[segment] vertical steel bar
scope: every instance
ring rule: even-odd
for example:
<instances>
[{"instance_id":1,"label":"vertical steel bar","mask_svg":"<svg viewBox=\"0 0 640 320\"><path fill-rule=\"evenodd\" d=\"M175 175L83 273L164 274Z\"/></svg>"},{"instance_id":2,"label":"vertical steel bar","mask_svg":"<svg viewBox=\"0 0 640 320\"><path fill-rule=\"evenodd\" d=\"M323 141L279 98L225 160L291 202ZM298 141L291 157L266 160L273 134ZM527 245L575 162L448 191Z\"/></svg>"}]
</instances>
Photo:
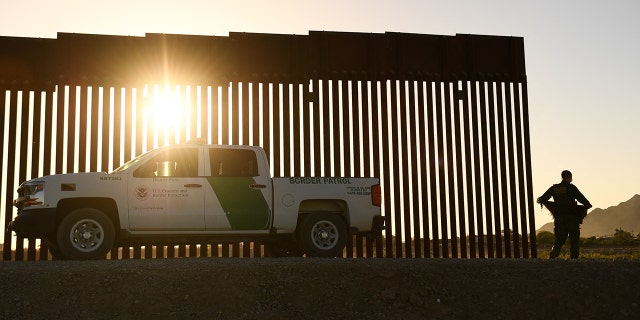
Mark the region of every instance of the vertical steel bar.
<instances>
[{"instance_id":1,"label":"vertical steel bar","mask_svg":"<svg viewBox=\"0 0 640 320\"><path fill-rule=\"evenodd\" d=\"M238 130L238 132L242 132L242 141L239 141L239 143L245 145L249 145L249 137L250 129L253 124L249 121L250 120L251 111L249 107L249 82L242 82L242 121L237 122L241 125L242 130ZM257 108L254 102L253 108ZM257 122L257 120L253 120Z\"/></svg>"},{"instance_id":2,"label":"vertical steel bar","mask_svg":"<svg viewBox=\"0 0 640 320\"><path fill-rule=\"evenodd\" d=\"M33 127L32 132L33 140L29 142L31 145L32 152L31 157L32 158L28 160L32 163L31 172L29 176L31 179L39 177L39 169L43 167L43 163L40 163L40 148L42 141L40 140L42 124L41 114L42 108L42 92L37 91L34 93L33 112L33 117L31 121ZM0 150L0 160L2 155Z\"/></svg>"},{"instance_id":3,"label":"vertical steel bar","mask_svg":"<svg viewBox=\"0 0 640 320\"><path fill-rule=\"evenodd\" d=\"M525 168L527 183L526 191L528 203L526 211L528 215L524 215L523 219L528 217L531 246L531 258L537 258L537 245L535 229L535 220L533 199L532 176L531 154L530 145L529 119L528 110L528 86L526 81L522 83L522 119L524 139L524 150Z\"/></svg>"},{"instance_id":4,"label":"vertical steel bar","mask_svg":"<svg viewBox=\"0 0 640 320\"><path fill-rule=\"evenodd\" d=\"M211 118L209 105L212 104L211 95L210 97L209 90L212 87L205 85L203 85L198 87L201 99L201 105L199 106L200 110L200 123L201 131L198 136L199 138L208 139L211 128L209 124L210 118ZM209 144L213 142L207 140ZM205 245L202 246L205 247Z\"/></svg>"},{"instance_id":5,"label":"vertical steel bar","mask_svg":"<svg viewBox=\"0 0 640 320\"><path fill-rule=\"evenodd\" d=\"M34 238L29 238L28 240L27 259L27 260L31 261L35 261L36 259L36 239Z\"/></svg>"},{"instance_id":6,"label":"vertical steel bar","mask_svg":"<svg viewBox=\"0 0 640 320\"><path fill-rule=\"evenodd\" d=\"M503 241L504 245L504 253L507 258L511 258L510 232L509 228L508 201L508 192L507 169L505 131L504 115L505 109L505 102L503 98L505 83L500 80L497 84L496 90L497 94L497 103L496 114L498 122L497 128L498 130L498 140L497 144L499 149L500 173L501 199L502 201L499 207L500 216L502 217L502 228L499 240Z\"/></svg>"},{"instance_id":7,"label":"vertical steel bar","mask_svg":"<svg viewBox=\"0 0 640 320\"><path fill-rule=\"evenodd\" d=\"M135 151L132 155L132 158L142 154L145 150L143 149L144 143L143 144L144 134L144 127L146 124L145 112L146 110L144 94L144 88L140 86L137 90L135 98L135 103L136 107L135 114L136 121L135 122L135 132L136 138L134 142L135 146ZM94 149L92 153L96 153L96 146L92 141L92 146ZM93 106L97 106L97 99L92 102ZM149 250L145 249L145 256L147 253L147 251L153 251L149 246ZM92 126L92 131L94 131L93 124ZM93 107L97 111L97 107Z\"/></svg>"},{"instance_id":8,"label":"vertical steel bar","mask_svg":"<svg viewBox=\"0 0 640 320\"><path fill-rule=\"evenodd\" d=\"M359 105L360 101L359 90L361 83L360 81L353 80L348 82L350 90L350 105L349 122L351 126L351 133L348 138L352 140L351 146L353 161L349 167L353 167L350 176L357 177L362 177L361 160L360 128L363 126L361 122L362 120Z\"/></svg>"},{"instance_id":9,"label":"vertical steel bar","mask_svg":"<svg viewBox=\"0 0 640 320\"><path fill-rule=\"evenodd\" d=\"M340 135L342 124L340 121L339 111L340 101L340 89L341 81L334 79L331 82L332 91L331 96L333 104L332 111L333 109L333 126L332 130L333 136L333 143L332 147L334 152L333 153L334 157L331 163L333 170L334 176L340 176L341 172L340 167L343 162L343 156L341 152L342 146L344 146L344 139L340 139ZM326 174L327 176L332 175L330 174Z\"/></svg>"},{"instance_id":10,"label":"vertical steel bar","mask_svg":"<svg viewBox=\"0 0 640 320\"><path fill-rule=\"evenodd\" d=\"M5 120L9 116L5 113L9 112L10 108L6 108L6 102L8 90L4 87L0 87L0 166L0 178L2 173L2 169L4 166L4 162L2 162L4 158L4 148L3 146L4 142ZM0 191L4 192L7 187L6 185L0 186ZM8 149L7 155L12 153L12 151Z\"/></svg>"},{"instance_id":11,"label":"vertical steel bar","mask_svg":"<svg viewBox=\"0 0 640 320\"><path fill-rule=\"evenodd\" d=\"M328 79L324 79L321 81L322 89L322 124L321 133L323 137L323 162L322 160L323 175L327 176L331 175L332 160L331 155L332 146L336 145L332 143L331 134L332 130L331 121L331 114L330 103L332 98L330 95L330 89L332 85Z\"/></svg>"},{"instance_id":12,"label":"vertical steel bar","mask_svg":"<svg viewBox=\"0 0 640 320\"><path fill-rule=\"evenodd\" d=\"M514 103L515 125L516 154L517 162L518 187L519 193L519 206L520 210L519 215L523 258L530 258L527 224L526 213L527 212L526 205L527 193L524 163L525 159L523 141L523 133L522 135L523 126L521 114L522 105L520 101L520 83L514 83Z\"/></svg>"},{"instance_id":13,"label":"vertical steel bar","mask_svg":"<svg viewBox=\"0 0 640 320\"><path fill-rule=\"evenodd\" d=\"M342 170L338 176L352 176L351 164L351 153L352 155L350 128L351 128L350 117L350 110L351 106L349 94L350 92L350 80L343 76L340 82L341 97L340 98L341 104L339 105L340 109L335 109L339 106L334 104L334 110L339 110L342 114L342 119L340 125L340 129L336 132L340 132L340 137L343 148L342 149L342 156L337 163L341 163ZM334 113L334 118L335 116L337 113Z\"/></svg>"},{"instance_id":14,"label":"vertical steel bar","mask_svg":"<svg viewBox=\"0 0 640 320\"><path fill-rule=\"evenodd\" d=\"M341 99L342 103L341 107L342 113L342 124L341 128L342 130L343 156L339 163L341 163L343 170L340 175L350 177L354 175L351 169L352 162L351 161L352 150L351 137L352 139L351 132L352 124L350 121L350 112L351 106L349 94L350 94L351 82L347 77L343 77L341 81Z\"/></svg>"},{"instance_id":15,"label":"vertical steel bar","mask_svg":"<svg viewBox=\"0 0 640 320\"><path fill-rule=\"evenodd\" d=\"M451 245L451 258L458 258L457 232L456 217L457 217L456 212L457 211L455 194L457 193L454 177L455 168L454 157L454 126L452 117L454 117L453 113L453 109L455 109L455 103L453 103L453 82L446 80L444 93L445 95L445 113L446 148L447 162L446 160L447 175L447 188L449 209L448 213L449 221L449 236L443 239Z\"/></svg>"},{"instance_id":16,"label":"vertical steel bar","mask_svg":"<svg viewBox=\"0 0 640 320\"><path fill-rule=\"evenodd\" d=\"M305 162L306 174L314 176L321 176L321 152L322 148L321 141L322 124L321 120L320 91L321 80L312 81L311 82L313 92L304 90L308 92L304 101L304 106L309 109L308 116L313 118L313 128L308 128L305 133L307 134L308 139L312 139L308 149L305 149ZM313 157L310 155L313 149ZM311 161L313 158L313 167Z\"/></svg>"},{"instance_id":17,"label":"vertical steel bar","mask_svg":"<svg viewBox=\"0 0 640 320\"><path fill-rule=\"evenodd\" d=\"M413 233L409 240L414 239L413 256L417 258L422 257L422 243L420 239L422 238L420 218L423 214L420 210L419 187L420 181L422 181L421 176L418 171L420 169L419 160L418 132L416 112L417 109L416 104L416 86L420 83L412 79L407 82L408 88L408 106L406 119L408 123L410 141L411 159L410 157L412 172L411 176L407 176L407 180L411 179L412 205L412 217ZM405 154L405 158L409 156ZM420 93L419 89L417 92Z\"/></svg>"},{"instance_id":18,"label":"vertical steel bar","mask_svg":"<svg viewBox=\"0 0 640 320\"><path fill-rule=\"evenodd\" d=\"M62 85L57 85L57 110L56 133L55 164L55 173L58 174L63 172L63 155L64 145L67 141L64 141L64 122L65 118L64 103L65 92L67 87Z\"/></svg>"},{"instance_id":19,"label":"vertical steel bar","mask_svg":"<svg viewBox=\"0 0 640 320\"><path fill-rule=\"evenodd\" d=\"M371 112L370 109L370 101L369 96L370 92L369 87L370 81L364 81L359 84L361 94L360 98L361 108L361 113L362 143L361 153L363 158L363 165L362 177L372 177L371 166L370 161L372 157L377 157L377 154L373 154L370 152L371 148L370 132L372 129L369 120ZM373 253L373 243L371 243L371 237L367 236L363 244L365 245L366 257L372 257Z\"/></svg>"},{"instance_id":20,"label":"vertical steel bar","mask_svg":"<svg viewBox=\"0 0 640 320\"><path fill-rule=\"evenodd\" d=\"M463 104L463 132L465 148L465 157L466 169L465 173L466 181L467 220L469 251L469 258L476 258L477 249L476 244L476 229L475 216L478 208L474 204L474 184L478 182L479 172L475 171L476 177L473 173L475 162L479 162L478 157L472 158L474 154L479 148L475 140L477 140L477 135L473 135L474 142L472 146L472 132L471 125L477 123L477 120L473 120L470 124L470 118L477 117L475 105L475 85L472 85L472 93L469 92L469 81L465 79L462 83L462 91L464 95ZM468 100L471 96L471 101Z\"/></svg>"},{"instance_id":21,"label":"vertical steel bar","mask_svg":"<svg viewBox=\"0 0 640 320\"><path fill-rule=\"evenodd\" d=\"M220 124L219 114L221 106L219 103L220 92L220 88L217 83L211 83L211 95L210 99L211 107L211 114L209 115L211 124L211 144L220 144L219 140L220 136L219 134Z\"/></svg>"},{"instance_id":22,"label":"vertical steel bar","mask_svg":"<svg viewBox=\"0 0 640 320\"><path fill-rule=\"evenodd\" d=\"M380 118L381 116L382 129L381 144L383 152L382 159L382 170L384 170L384 177L382 185L382 191L385 216L385 242L386 258L392 258L397 257L393 250L393 237L391 220L393 215L393 211L391 205L391 187L389 170L391 169L390 163L390 159L392 155L392 144L389 143L389 131L393 129L389 127L389 118L392 111L389 101L388 90L392 82L387 80L380 83L381 87L380 93L381 111Z\"/></svg>"},{"instance_id":23,"label":"vertical steel bar","mask_svg":"<svg viewBox=\"0 0 640 320\"><path fill-rule=\"evenodd\" d=\"M400 89L398 88L399 84L399 80L392 80L390 83L390 93L391 103L390 108L391 120L391 124L389 129L391 133L391 141L389 150L393 155L393 165L389 172L394 177L393 184L394 195L393 198L393 208L395 239L395 252L397 257L404 257L403 244L403 210L402 195L400 191L401 185L402 168L400 155L401 149L399 138L399 132L400 128L398 126L400 107L398 100L404 86Z\"/></svg>"},{"instance_id":24,"label":"vertical steel bar","mask_svg":"<svg viewBox=\"0 0 640 320\"><path fill-rule=\"evenodd\" d=\"M361 152L363 159L363 170L361 176L366 177L370 177L375 176L372 174L371 161L371 157L375 158L379 155L376 153L370 153L371 147L373 142L370 139L370 133L373 127L377 126L377 122L370 123L370 117L373 112L370 108L372 108L370 96L371 93L369 89L370 81L363 81L360 86L362 91L361 100L361 111L362 145Z\"/></svg>"},{"instance_id":25,"label":"vertical steel bar","mask_svg":"<svg viewBox=\"0 0 640 320\"><path fill-rule=\"evenodd\" d=\"M146 144L146 152L154 148L154 140L155 134L154 130L155 122L153 118L153 110L151 110L152 106L149 102L155 100L155 95L160 93L156 93L156 89L155 85L148 88L147 96L145 100L145 107L148 109L146 113Z\"/></svg>"},{"instance_id":26,"label":"vertical steel bar","mask_svg":"<svg viewBox=\"0 0 640 320\"><path fill-rule=\"evenodd\" d=\"M113 109L113 144L110 146L113 151L112 162L113 164L110 170L118 167L122 164L121 161L121 134L122 124L121 120L122 110L122 88L117 86L114 90L113 101L114 108Z\"/></svg>"},{"instance_id":27,"label":"vertical steel bar","mask_svg":"<svg viewBox=\"0 0 640 320\"><path fill-rule=\"evenodd\" d=\"M413 257L412 246L412 231L411 227L412 223L411 215L417 211L413 208L410 199L410 189L412 177L409 175L410 165L410 143L414 143L415 137L415 129L410 126L411 115L409 113L412 104L407 99L412 99L410 87L412 87L411 82L404 80L399 81L398 94L399 102L398 106L399 116L399 125L397 129L398 137L396 141L400 144L401 156L400 162L395 165L399 166L398 171L399 174L394 176L402 179L402 183L395 186L402 186L402 191L400 199L401 204L396 205L396 208L401 208L403 228L401 233L396 234L396 239L403 239L404 245L404 256L408 258ZM408 127L410 132L399 132L406 130ZM395 188L399 192L401 188Z\"/></svg>"},{"instance_id":28,"label":"vertical steel bar","mask_svg":"<svg viewBox=\"0 0 640 320\"><path fill-rule=\"evenodd\" d=\"M426 122L427 113L429 109L425 100L426 83L422 77L417 83L417 116L418 124L417 129L421 142L417 151L420 155L420 161L419 165L421 169L421 174L419 178L419 183L422 193L420 200L422 211L421 210L422 224L422 247L424 252L422 257L429 258L431 254L430 237L429 231L430 229L430 209L431 197L428 191L428 172L430 168L430 160L427 151L430 143L427 137L427 130L432 130L432 124Z\"/></svg>"},{"instance_id":29,"label":"vertical steel bar","mask_svg":"<svg viewBox=\"0 0 640 320\"><path fill-rule=\"evenodd\" d=\"M87 106L91 112L90 127L92 131L87 134L90 134L90 145L91 149L88 151L90 155L89 168L88 168L90 172L94 172L98 171L97 162L98 164L98 140L99 118L99 95L100 87L93 86L91 92L91 104Z\"/></svg>"},{"instance_id":30,"label":"vertical steel bar","mask_svg":"<svg viewBox=\"0 0 640 320\"><path fill-rule=\"evenodd\" d=\"M240 92L242 89L242 83L236 82L234 87L233 83L229 86L232 88L231 99L232 100L230 104L231 108L231 118L230 122L231 130L231 138L229 143L235 145L241 144L240 135L243 131L240 127L242 124L240 120L240 110L244 101L241 102L240 100L242 96Z\"/></svg>"},{"instance_id":31,"label":"vertical steel bar","mask_svg":"<svg viewBox=\"0 0 640 320\"><path fill-rule=\"evenodd\" d=\"M474 208L476 212L477 230L478 257L483 258L485 257L485 240L483 212L483 203L482 180L481 175L484 169L481 166L482 156L481 151L484 147L480 143L480 137L484 127L485 127L483 122L479 120L480 115L479 114L479 94L478 87L481 83L478 81L471 81L471 122L473 126L472 130L473 134L473 139L474 179L475 203Z\"/></svg>"},{"instance_id":32,"label":"vertical steel bar","mask_svg":"<svg viewBox=\"0 0 640 320\"><path fill-rule=\"evenodd\" d=\"M230 92L233 84L230 82L225 82L222 87L221 94L221 106L220 104L221 112L221 122L220 120L221 132L222 144L232 144L229 135L229 124L230 126L229 111L230 105L229 98L231 94Z\"/></svg>"},{"instance_id":33,"label":"vertical steel bar","mask_svg":"<svg viewBox=\"0 0 640 320\"><path fill-rule=\"evenodd\" d=\"M76 101L78 86L68 86L68 97L67 132L67 141L65 141L67 148L67 155L66 172L70 173L75 172L75 143L77 139L76 135L76 117L77 105Z\"/></svg>"},{"instance_id":34,"label":"vertical steel bar","mask_svg":"<svg viewBox=\"0 0 640 320\"><path fill-rule=\"evenodd\" d=\"M253 121L251 125L253 129L252 142L253 140L252 146L261 146L260 142L261 132L261 128L262 124L260 121L260 103L261 99L260 92L260 88L263 84L256 82L251 84L252 108L252 113ZM268 121L268 119L264 119L263 121Z\"/></svg>"},{"instance_id":35,"label":"vertical steel bar","mask_svg":"<svg viewBox=\"0 0 640 320\"><path fill-rule=\"evenodd\" d=\"M437 143L438 147L438 151L437 162L439 183L438 187L439 195L440 221L439 226L441 230L442 257L449 257L448 240L448 235L446 197L446 178L445 147L445 121L443 111L443 93L445 82L436 82L436 115L437 127L436 131L438 135Z\"/></svg>"},{"instance_id":36,"label":"vertical steel bar","mask_svg":"<svg viewBox=\"0 0 640 320\"><path fill-rule=\"evenodd\" d=\"M52 174L51 165L52 155L53 131L53 120L54 96L54 90L46 93L45 113L44 120L44 135L45 139L42 143L44 144L43 153L43 175L48 175Z\"/></svg>"},{"instance_id":37,"label":"vertical steel bar","mask_svg":"<svg viewBox=\"0 0 640 320\"><path fill-rule=\"evenodd\" d=\"M270 157L270 152L272 149L270 139L272 137L271 132L270 118L271 114L270 108L273 100L270 91L271 83L262 83L262 92L263 112L262 110L263 118L263 129L262 134L263 144L262 146L266 153L267 157ZM274 168L273 159L269 159L269 164Z\"/></svg>"},{"instance_id":38,"label":"vertical steel bar","mask_svg":"<svg viewBox=\"0 0 640 320\"><path fill-rule=\"evenodd\" d=\"M44 140L40 141L43 146L43 172L43 176L50 175L51 173L51 164L53 128L52 126L53 116L54 96L53 91L45 92L44 117L42 120L42 128L44 135ZM43 239L41 240L40 255L40 260L47 260L49 248L47 241ZM5 99L0 99L3 104Z\"/></svg>"},{"instance_id":39,"label":"vertical steel bar","mask_svg":"<svg viewBox=\"0 0 640 320\"><path fill-rule=\"evenodd\" d=\"M136 143L133 139L135 134L134 129L134 125L137 125L133 122L136 115L136 110L137 106L135 101L137 93L138 93L136 88L126 88L125 95L126 98L124 108L125 115L124 118L124 145L123 156L125 163L136 156L132 152L132 146Z\"/></svg>"},{"instance_id":40,"label":"vertical steel bar","mask_svg":"<svg viewBox=\"0 0 640 320\"><path fill-rule=\"evenodd\" d=\"M273 104L273 128L272 132L273 140L273 157L274 157L271 161L271 165L274 169L274 176L277 177L282 176L281 167L281 157L280 152L282 148L280 141L282 134L280 127L281 123L280 118L280 102L282 97L281 84L275 83L273 87L273 96L272 100Z\"/></svg>"},{"instance_id":41,"label":"vertical steel bar","mask_svg":"<svg viewBox=\"0 0 640 320\"><path fill-rule=\"evenodd\" d=\"M112 148L109 137L110 133L110 125L111 93L111 87L103 87L103 95L102 102L103 100L102 121L102 140L101 149L102 153L101 160L101 168L98 169L103 172L108 171L109 157L109 152Z\"/></svg>"},{"instance_id":42,"label":"vertical steel bar","mask_svg":"<svg viewBox=\"0 0 640 320\"><path fill-rule=\"evenodd\" d=\"M497 258L502 258L502 246L500 224L501 212L500 205L499 172L497 143L496 120L496 114L497 104L494 92L496 84L496 82L490 82L489 85L488 95L489 109L489 130L492 176L492 192L493 198L491 203L493 208L494 220L493 242L495 243L496 254Z\"/></svg>"},{"instance_id":43,"label":"vertical steel bar","mask_svg":"<svg viewBox=\"0 0 640 320\"><path fill-rule=\"evenodd\" d=\"M465 97L466 91L463 91L462 86L458 87L458 84L453 83L453 95L454 99L452 104L453 110L453 118L455 125L454 131L455 133L455 151L456 185L455 190L457 202L458 236L452 238L454 248L459 248L459 257L463 258L467 258L467 243L466 228L467 224L465 220L466 214L464 180L464 169L466 164L462 154L463 144L463 139L465 134L463 121L460 109L465 107ZM463 114L468 113L464 109Z\"/></svg>"},{"instance_id":44,"label":"vertical steel bar","mask_svg":"<svg viewBox=\"0 0 640 320\"><path fill-rule=\"evenodd\" d=\"M490 132L490 125L488 117L491 108L486 99L488 98L487 94L491 84L486 81L482 81L480 84L480 116L481 120L478 122L482 127L479 128L481 131L482 144L480 148L482 149L482 162L484 199L486 235L483 239L487 244L487 257L494 258L493 226L493 222L492 218L493 210L491 194L492 194L490 173L492 167L489 158L491 145L489 140ZM484 258L485 251L481 251L481 258Z\"/></svg>"},{"instance_id":45,"label":"vertical steel bar","mask_svg":"<svg viewBox=\"0 0 640 320\"><path fill-rule=\"evenodd\" d=\"M185 96L188 97L188 101L187 105L190 112L190 121L189 125L190 131L188 139L186 138L182 141L187 141L192 139L201 138L198 133L198 126L199 122L198 115L198 108L202 108L200 104L199 106L197 97L199 87L195 85L184 86L185 90Z\"/></svg>"},{"instance_id":46,"label":"vertical steel bar","mask_svg":"<svg viewBox=\"0 0 640 320\"><path fill-rule=\"evenodd\" d=\"M292 140L291 133L292 134L291 130L292 120L291 107L296 108L291 105L291 95L290 84L284 82L283 89L283 116L282 125L283 135L282 133L283 141L282 149L283 151L283 158L284 170L282 173L283 176L292 176L291 167L291 157L294 152L292 151L291 138Z\"/></svg>"},{"instance_id":47,"label":"vertical steel bar","mask_svg":"<svg viewBox=\"0 0 640 320\"><path fill-rule=\"evenodd\" d=\"M87 164L87 140L88 120L87 122L88 114L88 103L89 87L85 86L83 87L79 87L80 92L79 111L79 130L78 140L79 144L78 155L78 172L84 172L88 171Z\"/></svg>"},{"instance_id":48,"label":"vertical steel bar","mask_svg":"<svg viewBox=\"0 0 640 320\"><path fill-rule=\"evenodd\" d=\"M7 200L14 198L15 186L14 182L15 178L15 168L16 162L14 153L16 149L17 125L17 96L17 91L8 91L10 92L2 91L6 98L2 100L3 105L5 103L7 96L9 100L9 105L8 109L4 110L5 116L9 118L8 127L8 139L7 151L8 149L7 162L5 165L7 186L5 190L5 196ZM6 261L11 260L12 252L13 238L11 232L5 232L3 243L5 250L3 250L3 260ZM12 205L12 201L7 201L3 204L5 209L5 226L12 222L14 210Z\"/></svg>"},{"instance_id":49,"label":"vertical steel bar","mask_svg":"<svg viewBox=\"0 0 640 320\"><path fill-rule=\"evenodd\" d=\"M33 111L33 117L30 121L32 125L32 134L33 140L28 142L31 146L32 153L30 161L32 165L31 168L31 173L29 174L30 180L39 176L40 168L44 165L40 161L40 146L42 142L40 139L41 127L42 96L42 92L36 91L34 92ZM28 254L28 260L36 260L36 238L29 238L28 243L29 243ZM40 252L40 256L47 253L46 248ZM0 153L0 159L2 159L1 151Z\"/></svg>"},{"instance_id":50,"label":"vertical steel bar","mask_svg":"<svg viewBox=\"0 0 640 320\"><path fill-rule=\"evenodd\" d=\"M440 237L438 217L438 200L437 191L438 185L437 178L439 175L440 151L439 147L436 151L436 140L438 138L441 127L437 125L438 121L437 110L439 103L434 104L434 100L439 95L433 90L439 90L438 83L433 81L433 79L426 83L427 95L426 111L427 117L427 122L429 126L428 133L428 142L430 159L429 160L430 190L429 197L431 221L431 228L432 250L434 258L440 257Z\"/></svg>"},{"instance_id":51,"label":"vertical steel bar","mask_svg":"<svg viewBox=\"0 0 640 320\"><path fill-rule=\"evenodd\" d=\"M294 176L298 175L303 176L304 174L301 169L301 144L300 146L301 138L301 131L300 118L301 114L306 114L300 109L303 108L300 101L301 95L301 85L298 83L294 83L291 88L292 90L291 94L292 98L292 111L291 118L293 143L289 150L292 159L293 171L289 174ZM304 127L307 128L313 124L307 122ZM307 140L306 146L310 146L312 144ZM305 136L301 139L308 139L308 136Z\"/></svg>"},{"instance_id":52,"label":"vertical steel bar","mask_svg":"<svg viewBox=\"0 0 640 320\"><path fill-rule=\"evenodd\" d=\"M378 111L379 102L378 98L380 81L371 81L371 104L372 142L373 150L372 154L373 160L373 166L372 171L374 176L378 177L379 179L384 180L381 166L380 151L380 146L382 134L382 129L380 125L380 118L385 119ZM373 242L375 246L375 256L380 258L384 256L383 246L381 242L381 238L380 234L376 234ZM383 191L383 193L387 193L389 191ZM384 211L383 214L388 215Z\"/></svg>"},{"instance_id":53,"label":"vertical steel bar","mask_svg":"<svg viewBox=\"0 0 640 320\"><path fill-rule=\"evenodd\" d=\"M31 143L28 139L28 135L21 134L29 130L29 124L31 119L29 119L29 105L30 95L29 91L21 90L22 98L20 102L21 117L20 118L20 132L16 127L16 136L20 135L19 159L17 165L19 174L17 183L20 184L27 180L27 162L32 159L27 159L28 149ZM19 261L24 260L25 239L18 237L16 240L16 260Z\"/></svg>"},{"instance_id":54,"label":"vertical steel bar","mask_svg":"<svg viewBox=\"0 0 640 320\"><path fill-rule=\"evenodd\" d=\"M154 258L154 252L155 246L149 245L148 244L144 246L144 258L146 259L150 259Z\"/></svg>"},{"instance_id":55,"label":"vertical steel bar","mask_svg":"<svg viewBox=\"0 0 640 320\"><path fill-rule=\"evenodd\" d=\"M511 83L507 82L505 85L505 91L506 125L507 131L506 135L507 139L507 153L509 169L508 184L509 184L510 194L509 198L510 200L511 224L511 237L506 238L506 243L513 242L513 257L520 258L520 248L518 226L518 218L519 212L518 208L517 187L517 169L515 165L515 159L517 156L514 150L514 137L512 104L511 100L512 92L512 88Z\"/></svg>"}]
</instances>

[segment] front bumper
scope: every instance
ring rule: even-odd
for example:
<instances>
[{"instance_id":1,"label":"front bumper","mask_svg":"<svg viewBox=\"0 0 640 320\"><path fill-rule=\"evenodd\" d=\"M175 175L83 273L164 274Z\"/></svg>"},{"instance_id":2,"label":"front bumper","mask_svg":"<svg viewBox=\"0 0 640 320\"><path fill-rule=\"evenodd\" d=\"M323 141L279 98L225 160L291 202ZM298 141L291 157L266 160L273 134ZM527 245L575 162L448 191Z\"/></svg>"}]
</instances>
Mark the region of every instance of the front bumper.
<instances>
[{"instance_id":1,"label":"front bumper","mask_svg":"<svg viewBox=\"0 0 640 320\"><path fill-rule=\"evenodd\" d=\"M26 238L35 237L41 237L47 234L55 233L56 229L56 208L43 208L41 209L32 209L23 211L12 221L11 221L7 227L7 232L14 231L18 237Z\"/></svg>"}]
</instances>

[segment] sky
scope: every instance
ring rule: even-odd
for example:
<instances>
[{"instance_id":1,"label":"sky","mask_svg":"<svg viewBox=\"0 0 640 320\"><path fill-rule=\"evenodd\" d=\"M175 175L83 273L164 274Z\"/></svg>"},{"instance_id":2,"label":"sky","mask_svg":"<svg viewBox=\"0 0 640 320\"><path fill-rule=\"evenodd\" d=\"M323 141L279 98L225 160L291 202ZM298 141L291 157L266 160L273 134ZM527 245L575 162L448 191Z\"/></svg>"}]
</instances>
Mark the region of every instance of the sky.
<instances>
[{"instance_id":1,"label":"sky","mask_svg":"<svg viewBox=\"0 0 640 320\"><path fill-rule=\"evenodd\" d=\"M58 32L96 34L142 36L146 33L160 33L227 36L229 32L308 34L309 30L377 33L396 32L443 35L474 34L524 37L528 86L534 196L538 197L552 184L560 181L560 172L565 169L572 170L574 182L596 208L606 208L617 205L640 193L640 64L640 20L636 17L640 9L640 0L603 1L553 1L549 0L529 1L498 0L478 1L328 0L318 1L298 0L274 1L248 0L219 1L215 0L148 1L112 0L108 1L76 0L0 0L0 36L55 38ZM536 206L536 229L551 220L550 215Z\"/></svg>"}]
</instances>

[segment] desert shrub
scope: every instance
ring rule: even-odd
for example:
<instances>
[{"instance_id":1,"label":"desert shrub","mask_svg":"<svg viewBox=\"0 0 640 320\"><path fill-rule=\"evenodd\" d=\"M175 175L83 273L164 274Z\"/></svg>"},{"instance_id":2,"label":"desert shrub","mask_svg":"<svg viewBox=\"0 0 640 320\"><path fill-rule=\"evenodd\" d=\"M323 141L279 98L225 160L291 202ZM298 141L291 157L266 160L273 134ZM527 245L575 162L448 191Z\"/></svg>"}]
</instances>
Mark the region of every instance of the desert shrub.
<instances>
[{"instance_id":1,"label":"desert shrub","mask_svg":"<svg viewBox=\"0 0 640 320\"><path fill-rule=\"evenodd\" d=\"M615 233L614 233L612 241L614 245L628 246L635 245L637 242L637 238L633 236L634 235L629 232L625 231L624 230L620 228L621 229L616 229Z\"/></svg>"},{"instance_id":2,"label":"desert shrub","mask_svg":"<svg viewBox=\"0 0 640 320\"><path fill-rule=\"evenodd\" d=\"M555 240L555 235L552 233L548 231L542 231L538 232L536 237L538 245L539 244L543 244L550 245L554 244Z\"/></svg>"}]
</instances>

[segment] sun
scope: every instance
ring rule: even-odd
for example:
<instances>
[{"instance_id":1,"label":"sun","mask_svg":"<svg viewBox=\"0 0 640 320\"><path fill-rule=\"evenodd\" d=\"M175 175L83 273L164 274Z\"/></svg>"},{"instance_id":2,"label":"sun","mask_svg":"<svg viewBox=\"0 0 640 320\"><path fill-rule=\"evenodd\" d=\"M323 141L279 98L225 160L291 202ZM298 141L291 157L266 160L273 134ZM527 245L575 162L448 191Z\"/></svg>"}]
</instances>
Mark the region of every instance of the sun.
<instances>
[{"instance_id":1,"label":"sun","mask_svg":"<svg viewBox=\"0 0 640 320\"><path fill-rule=\"evenodd\" d=\"M146 105L145 111L149 124L157 134L166 138L174 132L178 132L183 124L184 107L178 90L174 90L168 85L163 88L156 85L148 90L146 95L148 102Z\"/></svg>"}]
</instances>

